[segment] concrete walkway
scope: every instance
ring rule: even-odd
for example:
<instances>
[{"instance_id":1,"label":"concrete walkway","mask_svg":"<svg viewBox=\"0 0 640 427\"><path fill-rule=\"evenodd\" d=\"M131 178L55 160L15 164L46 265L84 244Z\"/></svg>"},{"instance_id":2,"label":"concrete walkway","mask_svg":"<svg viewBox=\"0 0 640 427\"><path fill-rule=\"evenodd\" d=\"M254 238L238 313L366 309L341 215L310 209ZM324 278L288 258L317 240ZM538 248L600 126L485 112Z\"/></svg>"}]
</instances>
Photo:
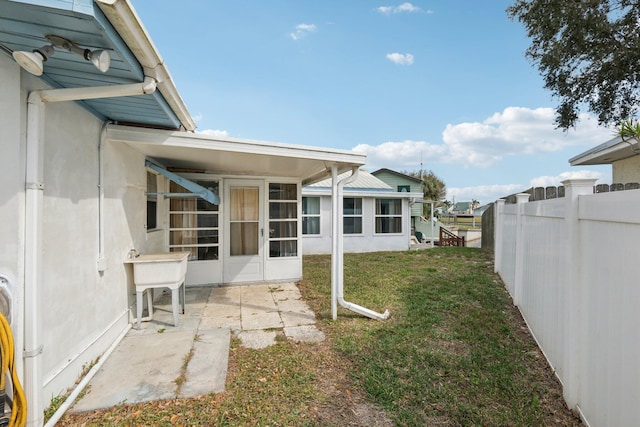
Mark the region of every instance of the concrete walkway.
<instances>
[{"instance_id":1,"label":"concrete walkway","mask_svg":"<svg viewBox=\"0 0 640 427\"><path fill-rule=\"evenodd\" d=\"M247 348L259 349L275 344L278 333L296 341L318 342L324 339L324 335L315 326L315 316L302 299L298 289L294 283L278 283L215 287L191 287L186 289L186 314L180 315L178 328L173 325L170 292L166 292L155 299L153 319L142 323L141 330L131 329L91 381L84 394L71 408L70 412L81 412L114 406L120 404L196 396L224 391L228 359L230 336L237 336Z\"/></svg>"}]
</instances>

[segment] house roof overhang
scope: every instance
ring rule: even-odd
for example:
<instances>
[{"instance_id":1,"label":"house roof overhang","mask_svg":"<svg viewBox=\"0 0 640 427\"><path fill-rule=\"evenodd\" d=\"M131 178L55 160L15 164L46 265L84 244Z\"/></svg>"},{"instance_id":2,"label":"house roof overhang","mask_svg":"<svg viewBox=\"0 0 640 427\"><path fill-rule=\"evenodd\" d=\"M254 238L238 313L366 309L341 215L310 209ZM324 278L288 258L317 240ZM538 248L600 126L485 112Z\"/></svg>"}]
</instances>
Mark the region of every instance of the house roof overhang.
<instances>
[{"instance_id":1,"label":"house roof overhang","mask_svg":"<svg viewBox=\"0 0 640 427\"><path fill-rule=\"evenodd\" d=\"M616 137L568 160L571 166L612 164L613 162L625 159L633 156L638 155L638 141L632 140L624 140L620 137Z\"/></svg>"},{"instance_id":2,"label":"house roof overhang","mask_svg":"<svg viewBox=\"0 0 640 427\"><path fill-rule=\"evenodd\" d=\"M160 130L114 125L108 125L107 130L107 140L126 144L166 167L199 170L221 175L279 177L300 179L303 185L311 184L325 178L330 172L332 164L336 164L340 172L364 165L366 160L366 155L350 151L234 138L221 138L203 134Z\"/></svg>"},{"instance_id":3,"label":"house roof overhang","mask_svg":"<svg viewBox=\"0 0 640 427\"><path fill-rule=\"evenodd\" d=\"M418 183L422 183L423 181L422 179L408 175L385 168L382 168L370 173L375 176L376 176L383 173L388 173L402 178L411 181Z\"/></svg>"},{"instance_id":4,"label":"house roof overhang","mask_svg":"<svg viewBox=\"0 0 640 427\"><path fill-rule=\"evenodd\" d=\"M103 86L136 83L142 82L146 76L154 78L157 82L157 90L150 94L132 97L108 98L78 101L85 108L103 120L160 128L194 130L195 124L177 90L166 66L137 15L128 0L85 0L63 1L29 0L2 0L0 4L0 52L11 56L14 51L30 51L51 44L46 35L55 35L73 41L83 48L109 50L111 58L111 67L103 74L92 65L81 57L63 49L56 49L54 54L44 64L44 71L41 78L53 88L69 88Z\"/></svg>"}]
</instances>

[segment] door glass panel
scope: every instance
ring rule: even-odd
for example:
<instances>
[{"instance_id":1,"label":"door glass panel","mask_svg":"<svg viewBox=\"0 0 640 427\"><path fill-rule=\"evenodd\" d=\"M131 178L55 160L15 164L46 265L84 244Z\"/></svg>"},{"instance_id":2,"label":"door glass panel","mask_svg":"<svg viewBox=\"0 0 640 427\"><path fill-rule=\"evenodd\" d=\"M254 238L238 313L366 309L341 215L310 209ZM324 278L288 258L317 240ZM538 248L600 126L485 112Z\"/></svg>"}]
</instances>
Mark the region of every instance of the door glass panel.
<instances>
[{"instance_id":1,"label":"door glass panel","mask_svg":"<svg viewBox=\"0 0 640 427\"><path fill-rule=\"evenodd\" d=\"M238 222L230 224L230 231L231 235L230 246L230 255L234 256L245 255L258 255L258 222Z\"/></svg>"},{"instance_id":2,"label":"door glass panel","mask_svg":"<svg viewBox=\"0 0 640 427\"><path fill-rule=\"evenodd\" d=\"M230 206L231 213L230 218L231 221L258 221L258 187L232 187L230 197L231 197Z\"/></svg>"},{"instance_id":3,"label":"door glass panel","mask_svg":"<svg viewBox=\"0 0 640 427\"><path fill-rule=\"evenodd\" d=\"M230 256L251 255L257 255L259 238L258 232L259 224L259 191L258 187L243 187L230 187Z\"/></svg>"}]
</instances>

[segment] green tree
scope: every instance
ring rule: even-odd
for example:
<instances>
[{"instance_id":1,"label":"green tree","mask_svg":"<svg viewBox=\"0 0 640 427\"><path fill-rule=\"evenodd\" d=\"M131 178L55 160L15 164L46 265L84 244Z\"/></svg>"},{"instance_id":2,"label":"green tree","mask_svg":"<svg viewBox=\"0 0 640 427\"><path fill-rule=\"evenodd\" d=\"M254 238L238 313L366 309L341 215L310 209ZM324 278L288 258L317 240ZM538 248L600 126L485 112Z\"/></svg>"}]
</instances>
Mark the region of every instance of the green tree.
<instances>
[{"instance_id":1,"label":"green tree","mask_svg":"<svg viewBox=\"0 0 640 427\"><path fill-rule=\"evenodd\" d=\"M556 109L556 123L560 128L567 129L576 125L581 107L585 106L598 117L598 122L603 125L617 124L635 115L640 101L640 0L516 0L506 11L511 19L520 21L524 26L532 42L525 54L537 67L543 77L545 85L560 101Z\"/></svg>"},{"instance_id":2,"label":"green tree","mask_svg":"<svg viewBox=\"0 0 640 427\"><path fill-rule=\"evenodd\" d=\"M407 175L423 179L422 180L422 190L424 199L436 201L435 206L440 206L446 195L446 185L443 180L436 176L433 171L420 170L422 171L408 173ZM429 204L424 204L423 213L425 217L430 217L431 213Z\"/></svg>"}]
</instances>

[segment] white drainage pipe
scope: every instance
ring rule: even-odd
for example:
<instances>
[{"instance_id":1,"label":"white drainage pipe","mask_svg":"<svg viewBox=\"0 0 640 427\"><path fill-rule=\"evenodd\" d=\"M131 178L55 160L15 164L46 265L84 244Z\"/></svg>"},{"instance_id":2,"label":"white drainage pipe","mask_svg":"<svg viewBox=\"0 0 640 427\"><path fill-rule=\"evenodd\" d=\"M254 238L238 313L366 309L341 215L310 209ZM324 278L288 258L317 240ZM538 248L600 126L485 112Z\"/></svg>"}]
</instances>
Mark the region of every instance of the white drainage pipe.
<instances>
[{"instance_id":1,"label":"white drainage pipe","mask_svg":"<svg viewBox=\"0 0 640 427\"><path fill-rule=\"evenodd\" d=\"M332 223L333 233L332 268L332 319L337 320L337 304L347 309L370 318L378 320L384 320L388 319L390 314L388 310L383 313L379 313L356 304L349 302L344 299L344 273L343 224L342 218L343 196L343 189L345 185L353 181L357 178L359 169L354 167L350 176L343 179L338 182L337 171L337 164L332 165L332 197L333 219Z\"/></svg>"}]
</instances>

